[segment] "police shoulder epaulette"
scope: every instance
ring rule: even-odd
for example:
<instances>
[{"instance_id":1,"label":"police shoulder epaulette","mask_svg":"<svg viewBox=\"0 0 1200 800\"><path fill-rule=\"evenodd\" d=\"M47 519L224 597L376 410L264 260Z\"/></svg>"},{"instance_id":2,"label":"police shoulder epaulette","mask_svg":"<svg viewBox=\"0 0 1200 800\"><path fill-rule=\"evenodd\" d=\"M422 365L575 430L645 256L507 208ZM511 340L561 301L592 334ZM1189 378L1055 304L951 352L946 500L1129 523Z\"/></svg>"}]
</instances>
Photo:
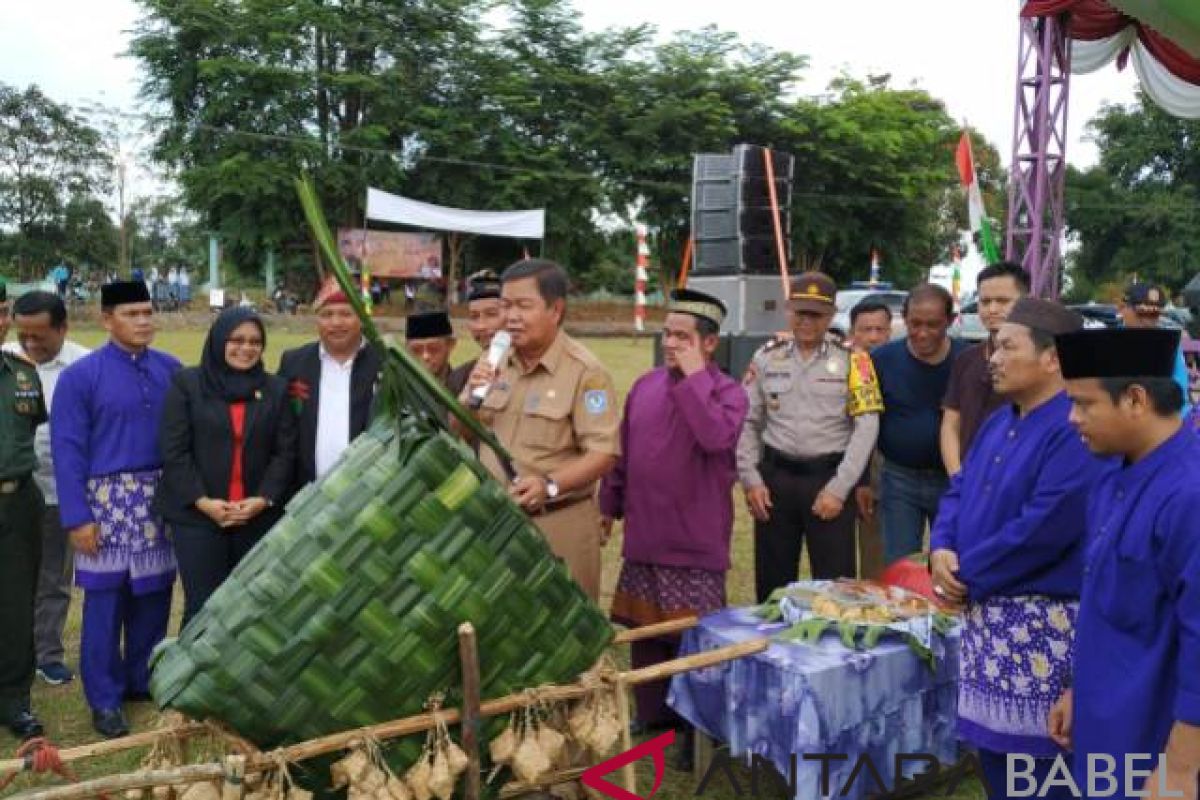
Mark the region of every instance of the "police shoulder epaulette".
<instances>
[{"instance_id":1,"label":"police shoulder epaulette","mask_svg":"<svg viewBox=\"0 0 1200 800\"><path fill-rule=\"evenodd\" d=\"M831 333L826 336L826 343L831 346L844 351L850 351L853 349L850 343L844 338L835 334Z\"/></svg>"},{"instance_id":2,"label":"police shoulder epaulette","mask_svg":"<svg viewBox=\"0 0 1200 800\"><path fill-rule=\"evenodd\" d=\"M758 355L763 355L785 348L792 343L790 339L777 337L763 344L758 351Z\"/></svg>"}]
</instances>

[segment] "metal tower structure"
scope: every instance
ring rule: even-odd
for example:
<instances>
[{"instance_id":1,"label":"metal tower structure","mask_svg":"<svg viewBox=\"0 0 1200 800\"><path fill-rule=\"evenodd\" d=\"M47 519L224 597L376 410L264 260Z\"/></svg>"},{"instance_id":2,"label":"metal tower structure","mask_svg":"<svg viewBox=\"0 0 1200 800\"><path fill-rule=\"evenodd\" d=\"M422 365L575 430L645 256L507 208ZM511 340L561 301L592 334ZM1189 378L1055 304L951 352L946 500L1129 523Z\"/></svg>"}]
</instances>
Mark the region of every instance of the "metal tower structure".
<instances>
[{"instance_id":1,"label":"metal tower structure","mask_svg":"<svg viewBox=\"0 0 1200 800\"><path fill-rule=\"evenodd\" d=\"M1070 47L1067 35L1067 16L1021 17L1012 165L1010 180L1005 259L1019 263L1030 273L1034 297L1057 298L1061 286L1062 266L1061 245L1064 227L1064 192L1066 169L1066 137L1070 74Z\"/></svg>"}]
</instances>

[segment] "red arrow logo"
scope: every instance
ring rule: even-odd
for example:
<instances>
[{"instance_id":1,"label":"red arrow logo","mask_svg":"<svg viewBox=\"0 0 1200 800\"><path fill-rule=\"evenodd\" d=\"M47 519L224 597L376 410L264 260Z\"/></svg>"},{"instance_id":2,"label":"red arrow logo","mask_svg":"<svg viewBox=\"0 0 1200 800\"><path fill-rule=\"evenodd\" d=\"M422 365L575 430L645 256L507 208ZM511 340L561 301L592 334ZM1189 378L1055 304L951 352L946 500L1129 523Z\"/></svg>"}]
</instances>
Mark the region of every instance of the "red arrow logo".
<instances>
[{"instance_id":1,"label":"red arrow logo","mask_svg":"<svg viewBox=\"0 0 1200 800\"><path fill-rule=\"evenodd\" d=\"M615 800L651 800L661 786L665 770L665 749L675 741L675 731L671 730L590 768L583 773L580 780L585 785ZM625 789L610 782L603 777L619 769L637 761L647 754L652 755L655 769L655 779L653 788L644 799Z\"/></svg>"}]
</instances>

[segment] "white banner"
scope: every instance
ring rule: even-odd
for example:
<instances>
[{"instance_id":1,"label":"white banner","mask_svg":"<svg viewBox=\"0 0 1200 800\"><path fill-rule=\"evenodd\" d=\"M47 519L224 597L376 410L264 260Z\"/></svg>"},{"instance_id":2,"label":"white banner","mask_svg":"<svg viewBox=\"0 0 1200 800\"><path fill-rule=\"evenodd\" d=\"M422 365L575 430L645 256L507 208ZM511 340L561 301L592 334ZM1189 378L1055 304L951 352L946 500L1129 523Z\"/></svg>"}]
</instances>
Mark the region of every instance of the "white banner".
<instances>
[{"instance_id":1,"label":"white banner","mask_svg":"<svg viewBox=\"0 0 1200 800\"><path fill-rule=\"evenodd\" d=\"M369 188L367 199L367 220L415 226L427 229L526 239L543 239L545 222L545 209L500 212L455 209L418 201Z\"/></svg>"}]
</instances>

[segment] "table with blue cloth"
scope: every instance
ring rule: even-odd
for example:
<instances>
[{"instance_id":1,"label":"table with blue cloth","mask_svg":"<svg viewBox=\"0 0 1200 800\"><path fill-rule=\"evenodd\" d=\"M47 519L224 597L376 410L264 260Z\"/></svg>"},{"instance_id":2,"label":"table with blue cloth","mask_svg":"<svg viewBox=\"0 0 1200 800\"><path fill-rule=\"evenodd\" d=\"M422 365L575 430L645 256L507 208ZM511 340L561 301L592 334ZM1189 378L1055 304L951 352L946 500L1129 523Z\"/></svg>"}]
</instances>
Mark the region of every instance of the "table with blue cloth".
<instances>
[{"instance_id":1,"label":"table with blue cloth","mask_svg":"<svg viewBox=\"0 0 1200 800\"><path fill-rule=\"evenodd\" d=\"M827 761L829 795L855 800L882 792L868 769L863 766L844 796L840 794L861 756L867 755L889 790L895 785L895 763L897 754L930 754L945 766L956 762L956 708L959 643L957 628L944 638L934 636L935 670L919 658L902 639L885 637L869 650L853 651L844 646L833 627L815 645L774 641L766 652L673 677L668 703L701 733L728 744L731 756L745 761L753 754L770 761L785 779L796 755L796 797L801 800L820 797L822 761L803 759L804 754L847 754L846 761ZM787 628L784 623L766 624L748 608L731 608L704 617L697 627L684 633L680 656L771 636ZM929 768L918 761L905 761L905 778ZM724 778L714 774L715 786L724 786Z\"/></svg>"}]
</instances>

